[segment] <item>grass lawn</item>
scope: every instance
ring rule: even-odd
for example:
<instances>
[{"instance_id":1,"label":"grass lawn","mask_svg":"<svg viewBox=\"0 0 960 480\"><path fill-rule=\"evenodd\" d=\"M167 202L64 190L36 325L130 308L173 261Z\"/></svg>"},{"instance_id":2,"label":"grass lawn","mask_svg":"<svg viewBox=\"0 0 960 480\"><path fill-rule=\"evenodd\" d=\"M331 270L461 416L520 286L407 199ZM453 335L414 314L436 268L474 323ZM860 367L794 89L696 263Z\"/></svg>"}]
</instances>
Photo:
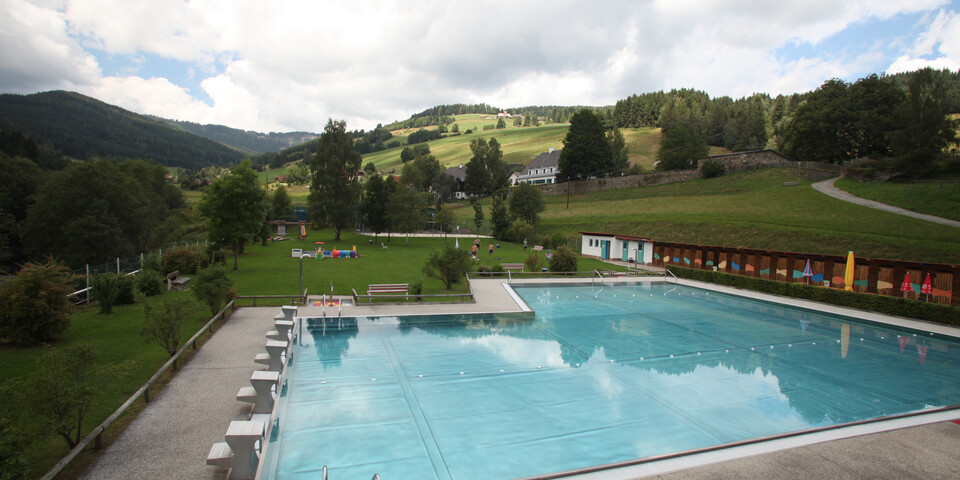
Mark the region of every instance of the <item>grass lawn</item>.
<instances>
[{"instance_id":1,"label":"grass lawn","mask_svg":"<svg viewBox=\"0 0 960 480\"><path fill-rule=\"evenodd\" d=\"M298 248L309 250L315 248L314 242L323 241L325 249L350 249L355 245L360 257L340 259L326 258L319 260L312 258L303 258L303 284L310 295L330 294L332 283L334 295L350 295L355 288L359 294L365 294L367 285L379 283L412 283L418 278L423 278L424 294L464 293L468 291L465 281L455 284L447 291L439 280L425 276L421 271L430 253L456 243L454 238L407 237L394 235L389 241L383 233L371 246L371 237L350 232L342 232L341 241L334 241L332 229L320 230L308 230L308 237L305 241L292 240L249 246L239 260L239 270L229 272L239 295L282 295L295 294L298 290L300 259L290 257L291 249ZM522 263L529 254L522 251L522 245L508 242L500 242L501 248L495 248L493 261L488 260L487 248L491 239L481 239L481 260L475 264L502 263ZM584 271L611 266L591 259L580 259L579 268ZM460 248L468 252L473 239L459 238ZM387 245L387 250L380 247L381 242Z\"/></svg>"},{"instance_id":2,"label":"grass lawn","mask_svg":"<svg viewBox=\"0 0 960 480\"><path fill-rule=\"evenodd\" d=\"M93 344L98 355L98 363L106 365L132 360L135 368L131 374L107 386L98 396L92 409L84 421L84 435L102 422L155 373L170 357L155 341L140 335L143 318L141 305L123 305L114 307L114 314L102 316L95 305L72 315L70 326L61 340L52 346L56 348L84 343ZM28 478L38 478L70 450L60 436L48 435L31 444L24 454L30 466ZM4 381L24 377L33 371L40 347L18 347L0 344L0 376ZM182 342L188 339L212 317L208 309L198 308L184 323ZM0 399L0 408L11 422L25 421L26 431L31 432L34 425L28 419L11 416L9 412L17 412L15 399L3 395ZM92 457L86 454L70 465L68 477L78 477ZM182 295L190 295L185 292L170 292L147 299L153 304ZM124 414L119 422L129 422L143 406L141 401L138 406ZM117 436L121 430L112 427L105 435L108 441Z\"/></svg>"},{"instance_id":3,"label":"grass lawn","mask_svg":"<svg viewBox=\"0 0 960 480\"><path fill-rule=\"evenodd\" d=\"M766 169L752 172L741 172L716 178L656 186L614 190L571 196L568 210L565 195L544 196L546 208L541 215L540 230L547 233L560 232L568 236L582 230L647 236L657 241L843 255L849 250L866 257L941 263L960 263L960 236L955 228L850 204L824 195L812 189L808 181L796 186L782 187L783 181L796 181L796 172L790 169ZM457 220L464 224L472 224L473 212L469 207L454 209ZM489 223L489 201L485 200L485 217Z\"/></svg>"},{"instance_id":4,"label":"grass lawn","mask_svg":"<svg viewBox=\"0 0 960 480\"><path fill-rule=\"evenodd\" d=\"M907 184L901 183L889 183L861 182L845 178L841 178L834 184L839 188L857 196L896 206L917 212L960 221L960 182L936 182Z\"/></svg>"}]
</instances>

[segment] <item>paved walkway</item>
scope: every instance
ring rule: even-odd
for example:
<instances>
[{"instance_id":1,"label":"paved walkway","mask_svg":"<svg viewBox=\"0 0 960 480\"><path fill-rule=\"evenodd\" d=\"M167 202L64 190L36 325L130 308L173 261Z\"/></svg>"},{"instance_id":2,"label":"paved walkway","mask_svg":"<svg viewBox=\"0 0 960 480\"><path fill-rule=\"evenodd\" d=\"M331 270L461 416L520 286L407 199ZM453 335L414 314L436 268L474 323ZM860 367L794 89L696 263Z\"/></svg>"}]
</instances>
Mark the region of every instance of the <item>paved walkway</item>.
<instances>
[{"instance_id":1,"label":"paved walkway","mask_svg":"<svg viewBox=\"0 0 960 480\"><path fill-rule=\"evenodd\" d=\"M84 475L83 479L225 479L226 470L205 465L206 455L214 443L220 442L231 420L248 420L251 407L234 399L238 389L248 385L251 373L260 367L253 362L254 355L263 351L266 331L271 329L278 307L248 308L237 310L166 387L144 410ZM832 441L820 439L822 443L798 442L777 446L768 442L738 454L725 450L710 455L689 457L628 472L608 471L584 477L599 479L645 478L652 475L669 480L709 478L842 478L960 478L960 425L934 418L932 424ZM364 315L419 314L462 312L519 312L525 309L502 285L503 279L472 280L471 287L477 300L475 304L439 305L363 305L344 308L343 315ZM322 315L321 307L301 307L300 315ZM825 311L836 307L820 306Z\"/></svg>"},{"instance_id":2,"label":"paved walkway","mask_svg":"<svg viewBox=\"0 0 960 480\"><path fill-rule=\"evenodd\" d=\"M848 202L872 208L928 221L956 227L960 227L960 221L945 218L916 212L887 204L855 196L834 186L834 182L838 179L836 177L811 184L813 188L829 196Z\"/></svg>"}]
</instances>

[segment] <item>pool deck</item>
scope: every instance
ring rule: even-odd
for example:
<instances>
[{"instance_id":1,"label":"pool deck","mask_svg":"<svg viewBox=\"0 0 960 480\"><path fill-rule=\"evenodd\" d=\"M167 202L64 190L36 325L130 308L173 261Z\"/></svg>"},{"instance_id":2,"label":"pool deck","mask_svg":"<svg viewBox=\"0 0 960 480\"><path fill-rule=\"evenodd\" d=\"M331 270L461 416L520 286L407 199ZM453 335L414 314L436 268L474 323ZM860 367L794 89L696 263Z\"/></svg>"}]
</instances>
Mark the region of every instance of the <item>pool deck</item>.
<instances>
[{"instance_id":1,"label":"pool deck","mask_svg":"<svg viewBox=\"0 0 960 480\"><path fill-rule=\"evenodd\" d=\"M227 469L206 466L205 459L211 445L222 440L230 421L248 419L252 407L235 399L238 389L248 385L251 373L263 367L252 362L255 354L263 352L266 331L270 329L280 307L239 308L129 426L81 478L90 479L226 479ZM950 421L960 417L960 410L907 421L880 422L868 427L855 427L693 455L579 476L586 479L662 478L667 480L757 478L856 478L901 479L960 478L960 425ZM340 314L347 316L522 312L525 308L504 286L505 279L474 279L470 282L476 303L345 306ZM960 337L960 329L857 311L857 317ZM851 312L843 308L709 285L708 288L756 298L773 298L780 302L834 313ZM298 316L323 316L323 307L301 306ZM706 286L697 282L679 280L682 285ZM338 309L327 307L326 315L337 316ZM554 282L584 281L580 279L550 279ZM523 279L513 283L543 282Z\"/></svg>"}]
</instances>

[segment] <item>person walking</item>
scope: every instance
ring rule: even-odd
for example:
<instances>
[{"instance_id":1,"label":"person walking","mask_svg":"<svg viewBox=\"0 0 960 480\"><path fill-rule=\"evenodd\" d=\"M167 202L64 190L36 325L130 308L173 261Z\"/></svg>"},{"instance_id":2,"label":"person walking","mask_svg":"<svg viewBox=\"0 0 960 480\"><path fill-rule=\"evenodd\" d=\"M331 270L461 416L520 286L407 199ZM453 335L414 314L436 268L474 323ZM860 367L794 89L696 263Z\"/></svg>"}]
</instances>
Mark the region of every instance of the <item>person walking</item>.
<instances>
[{"instance_id":1,"label":"person walking","mask_svg":"<svg viewBox=\"0 0 960 480\"><path fill-rule=\"evenodd\" d=\"M490 260L491 259L493 258L494 245L491 241L488 248Z\"/></svg>"},{"instance_id":2,"label":"person walking","mask_svg":"<svg viewBox=\"0 0 960 480\"><path fill-rule=\"evenodd\" d=\"M523 242L523 246L522 251L526 251L528 247L528 243L527 238L524 238Z\"/></svg>"}]
</instances>

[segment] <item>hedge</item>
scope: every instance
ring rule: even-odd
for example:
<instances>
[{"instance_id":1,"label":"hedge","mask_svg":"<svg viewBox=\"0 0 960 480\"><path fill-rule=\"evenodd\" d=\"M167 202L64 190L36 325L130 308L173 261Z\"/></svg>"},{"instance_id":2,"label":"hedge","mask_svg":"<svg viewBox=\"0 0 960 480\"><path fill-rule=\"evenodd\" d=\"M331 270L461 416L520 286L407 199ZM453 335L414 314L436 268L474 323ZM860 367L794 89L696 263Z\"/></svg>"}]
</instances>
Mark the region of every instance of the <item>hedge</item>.
<instances>
[{"instance_id":1,"label":"hedge","mask_svg":"<svg viewBox=\"0 0 960 480\"><path fill-rule=\"evenodd\" d=\"M874 294L860 293L797 283L785 282L707 270L670 266L669 270L678 277L766 293L802 299L885 314L922 320L945 325L960 326L960 308L928 302Z\"/></svg>"}]
</instances>

